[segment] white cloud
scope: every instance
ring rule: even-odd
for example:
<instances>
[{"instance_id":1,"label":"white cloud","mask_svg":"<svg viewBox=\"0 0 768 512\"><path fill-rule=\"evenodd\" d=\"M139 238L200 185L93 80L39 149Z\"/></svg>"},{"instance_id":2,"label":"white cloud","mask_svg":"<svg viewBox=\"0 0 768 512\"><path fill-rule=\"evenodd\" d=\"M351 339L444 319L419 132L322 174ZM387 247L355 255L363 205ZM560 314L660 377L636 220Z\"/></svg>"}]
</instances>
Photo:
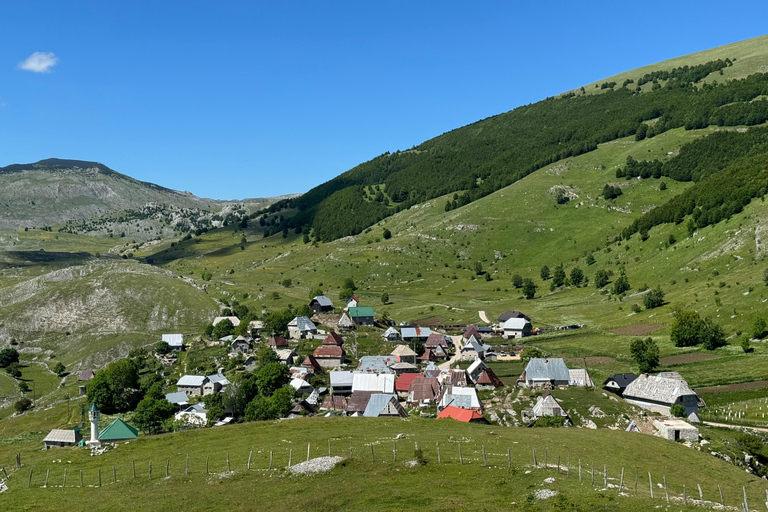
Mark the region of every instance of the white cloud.
<instances>
[{"instance_id":1,"label":"white cloud","mask_svg":"<svg viewBox=\"0 0 768 512\"><path fill-rule=\"evenodd\" d=\"M46 73L50 72L51 68L56 65L59 60L53 52L36 52L18 65L19 69L39 73Z\"/></svg>"}]
</instances>

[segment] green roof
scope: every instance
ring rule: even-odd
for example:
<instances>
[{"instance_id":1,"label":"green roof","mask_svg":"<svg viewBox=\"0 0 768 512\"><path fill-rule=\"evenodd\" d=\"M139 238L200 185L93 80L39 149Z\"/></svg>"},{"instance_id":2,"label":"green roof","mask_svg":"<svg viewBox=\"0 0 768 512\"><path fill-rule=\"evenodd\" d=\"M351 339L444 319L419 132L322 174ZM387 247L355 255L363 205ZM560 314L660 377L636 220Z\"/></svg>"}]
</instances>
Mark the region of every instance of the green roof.
<instances>
[{"instance_id":1,"label":"green roof","mask_svg":"<svg viewBox=\"0 0 768 512\"><path fill-rule=\"evenodd\" d=\"M95 405L95 403L92 403L91 408L90 406L89 412L99 412Z\"/></svg>"},{"instance_id":2,"label":"green roof","mask_svg":"<svg viewBox=\"0 0 768 512\"><path fill-rule=\"evenodd\" d=\"M137 429L129 425L122 420L118 418L100 432L98 439L105 442L133 439L137 437L138 433Z\"/></svg>"},{"instance_id":3,"label":"green roof","mask_svg":"<svg viewBox=\"0 0 768 512\"><path fill-rule=\"evenodd\" d=\"M350 317L354 318L359 317L374 317L374 312L373 308L369 306L363 307L350 307L348 311L349 311Z\"/></svg>"}]
</instances>

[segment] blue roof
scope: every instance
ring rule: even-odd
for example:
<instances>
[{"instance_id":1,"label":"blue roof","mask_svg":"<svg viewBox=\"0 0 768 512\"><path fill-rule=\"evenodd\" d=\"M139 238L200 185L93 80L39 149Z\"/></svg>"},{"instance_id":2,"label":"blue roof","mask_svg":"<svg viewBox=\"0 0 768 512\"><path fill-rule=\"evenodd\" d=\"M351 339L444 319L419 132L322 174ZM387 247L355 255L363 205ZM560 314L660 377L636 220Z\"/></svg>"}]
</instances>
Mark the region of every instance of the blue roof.
<instances>
[{"instance_id":1,"label":"blue roof","mask_svg":"<svg viewBox=\"0 0 768 512\"><path fill-rule=\"evenodd\" d=\"M327 307L333 307L333 304L331 300L327 297L323 295L319 295L321 296L315 296L312 301L317 301L320 306Z\"/></svg>"},{"instance_id":2,"label":"blue roof","mask_svg":"<svg viewBox=\"0 0 768 512\"><path fill-rule=\"evenodd\" d=\"M394 373L389 367L389 363L396 363L396 357L392 356L362 356L358 365L357 372L376 373Z\"/></svg>"},{"instance_id":3,"label":"blue roof","mask_svg":"<svg viewBox=\"0 0 768 512\"><path fill-rule=\"evenodd\" d=\"M416 327L405 327L401 329L401 334L403 338L413 338L417 337L422 338L428 338L431 333L431 329L426 327L422 328Z\"/></svg>"},{"instance_id":4,"label":"blue roof","mask_svg":"<svg viewBox=\"0 0 768 512\"><path fill-rule=\"evenodd\" d=\"M183 392L172 392L164 395L166 400L173 404L183 404L188 403L189 399L187 395Z\"/></svg>"}]
</instances>

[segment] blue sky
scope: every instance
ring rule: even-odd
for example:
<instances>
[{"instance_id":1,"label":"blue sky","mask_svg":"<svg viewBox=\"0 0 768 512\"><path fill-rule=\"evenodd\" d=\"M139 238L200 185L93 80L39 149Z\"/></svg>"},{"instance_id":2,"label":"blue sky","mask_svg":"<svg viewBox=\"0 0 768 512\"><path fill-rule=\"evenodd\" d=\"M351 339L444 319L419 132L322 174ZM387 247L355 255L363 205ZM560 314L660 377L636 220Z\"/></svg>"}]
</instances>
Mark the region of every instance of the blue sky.
<instances>
[{"instance_id":1,"label":"blue sky","mask_svg":"<svg viewBox=\"0 0 768 512\"><path fill-rule=\"evenodd\" d=\"M25 0L0 4L0 166L55 157L98 161L133 177L204 196L223 199L264 196L303 191L385 151L405 149L444 132L632 68L764 34L768 2L450 2L246 2L154 1L110 2Z\"/></svg>"}]
</instances>

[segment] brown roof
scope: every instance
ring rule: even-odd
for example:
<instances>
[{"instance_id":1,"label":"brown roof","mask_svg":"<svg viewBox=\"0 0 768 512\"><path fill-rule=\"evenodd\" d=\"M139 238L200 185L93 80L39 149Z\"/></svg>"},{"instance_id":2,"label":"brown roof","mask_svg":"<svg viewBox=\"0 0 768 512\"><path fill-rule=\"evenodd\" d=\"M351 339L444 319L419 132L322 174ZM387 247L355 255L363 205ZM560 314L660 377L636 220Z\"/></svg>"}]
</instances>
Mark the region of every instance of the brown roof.
<instances>
[{"instance_id":1,"label":"brown roof","mask_svg":"<svg viewBox=\"0 0 768 512\"><path fill-rule=\"evenodd\" d=\"M499 378L495 374L491 368L486 368L480 375L477 380L476 384L485 385L492 385L495 387L502 387L503 384Z\"/></svg>"},{"instance_id":2,"label":"brown roof","mask_svg":"<svg viewBox=\"0 0 768 512\"><path fill-rule=\"evenodd\" d=\"M94 372L91 370L85 370L80 373L78 377L78 381L85 381L92 380L94 377Z\"/></svg>"},{"instance_id":3,"label":"brown roof","mask_svg":"<svg viewBox=\"0 0 768 512\"><path fill-rule=\"evenodd\" d=\"M344 351L340 346L336 345L321 345L314 351L313 355L316 359L319 358L338 358L344 356Z\"/></svg>"},{"instance_id":4,"label":"brown roof","mask_svg":"<svg viewBox=\"0 0 768 512\"><path fill-rule=\"evenodd\" d=\"M480 339L481 337L477 330L476 330L474 326L469 326L471 327L467 328L463 335L464 339L468 339L470 336L474 335L476 339Z\"/></svg>"},{"instance_id":5,"label":"brown roof","mask_svg":"<svg viewBox=\"0 0 768 512\"><path fill-rule=\"evenodd\" d=\"M288 346L288 342L284 337L280 336L275 336L270 338L268 342L268 346L276 348L277 347L286 347Z\"/></svg>"},{"instance_id":6,"label":"brown roof","mask_svg":"<svg viewBox=\"0 0 768 512\"><path fill-rule=\"evenodd\" d=\"M445 335L437 333L432 333L427 339L425 343L425 347L430 348L438 346L443 346L444 348L448 348L448 344L445 339Z\"/></svg>"},{"instance_id":7,"label":"brown roof","mask_svg":"<svg viewBox=\"0 0 768 512\"><path fill-rule=\"evenodd\" d=\"M367 406L369 401L372 394L380 394L380 391L354 391L350 397L346 409L346 413L364 412Z\"/></svg>"},{"instance_id":8,"label":"brown roof","mask_svg":"<svg viewBox=\"0 0 768 512\"><path fill-rule=\"evenodd\" d=\"M406 393L410 390L410 386L415 379L424 376L417 373L404 373L398 377L395 383L395 388L397 392L401 392Z\"/></svg>"},{"instance_id":9,"label":"brown roof","mask_svg":"<svg viewBox=\"0 0 768 512\"><path fill-rule=\"evenodd\" d=\"M424 361L432 361L437 360L437 356L436 355L431 349L427 348L425 351L418 359Z\"/></svg>"},{"instance_id":10,"label":"brown roof","mask_svg":"<svg viewBox=\"0 0 768 512\"><path fill-rule=\"evenodd\" d=\"M434 400L439 390L439 384L437 378L421 377L417 377L411 384L409 388L409 400L414 402L424 400Z\"/></svg>"},{"instance_id":11,"label":"brown roof","mask_svg":"<svg viewBox=\"0 0 768 512\"><path fill-rule=\"evenodd\" d=\"M301 366L305 368L311 368L315 370L320 370L321 366L313 355L308 355L302 363Z\"/></svg>"},{"instance_id":12,"label":"brown roof","mask_svg":"<svg viewBox=\"0 0 768 512\"><path fill-rule=\"evenodd\" d=\"M324 400L320 408L326 410L345 410L347 405L345 397L337 395L328 395Z\"/></svg>"},{"instance_id":13,"label":"brown roof","mask_svg":"<svg viewBox=\"0 0 768 512\"><path fill-rule=\"evenodd\" d=\"M341 346L344 342L343 338L338 334L334 332L330 332L323 341L321 345L336 345Z\"/></svg>"},{"instance_id":14,"label":"brown roof","mask_svg":"<svg viewBox=\"0 0 768 512\"><path fill-rule=\"evenodd\" d=\"M450 384L454 386L461 387L467 387L466 371L459 369L453 369L450 374Z\"/></svg>"}]
</instances>

